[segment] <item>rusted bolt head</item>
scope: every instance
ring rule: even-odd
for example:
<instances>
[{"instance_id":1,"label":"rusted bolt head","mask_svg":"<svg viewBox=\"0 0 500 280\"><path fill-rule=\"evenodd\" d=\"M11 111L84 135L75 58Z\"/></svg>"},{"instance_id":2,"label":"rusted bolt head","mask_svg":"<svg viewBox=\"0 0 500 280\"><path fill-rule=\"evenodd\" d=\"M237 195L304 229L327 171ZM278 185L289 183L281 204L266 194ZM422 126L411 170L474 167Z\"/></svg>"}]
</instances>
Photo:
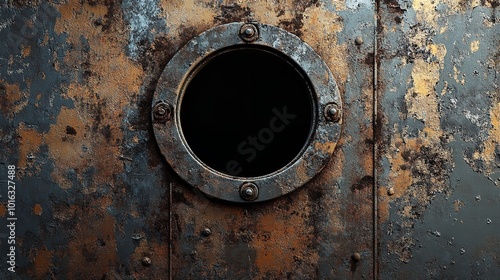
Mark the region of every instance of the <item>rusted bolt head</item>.
<instances>
[{"instance_id":1,"label":"rusted bolt head","mask_svg":"<svg viewBox=\"0 0 500 280\"><path fill-rule=\"evenodd\" d=\"M360 36L359 36L355 38L355 44L358 45L362 45L363 43L363 38Z\"/></svg>"},{"instance_id":2,"label":"rusted bolt head","mask_svg":"<svg viewBox=\"0 0 500 280\"><path fill-rule=\"evenodd\" d=\"M240 34L240 38L246 42L252 42L258 39L259 37L258 30L256 26L252 24L244 24L240 29L239 36Z\"/></svg>"},{"instance_id":3,"label":"rusted bolt head","mask_svg":"<svg viewBox=\"0 0 500 280\"><path fill-rule=\"evenodd\" d=\"M358 252L354 253L351 257L354 262L359 262L361 260L361 256L360 253L356 253Z\"/></svg>"},{"instance_id":4,"label":"rusted bolt head","mask_svg":"<svg viewBox=\"0 0 500 280\"><path fill-rule=\"evenodd\" d=\"M253 183L244 183L240 188L240 194L241 198L247 201L251 201L255 200L258 196L258 187Z\"/></svg>"},{"instance_id":5,"label":"rusted bolt head","mask_svg":"<svg viewBox=\"0 0 500 280\"><path fill-rule=\"evenodd\" d=\"M170 120L172 111L170 106L168 103L161 101L154 106L153 111L153 115L155 120L163 123L169 120Z\"/></svg>"},{"instance_id":6,"label":"rusted bolt head","mask_svg":"<svg viewBox=\"0 0 500 280\"><path fill-rule=\"evenodd\" d=\"M337 122L340 120L341 112L341 111L338 105L334 103L330 103L326 105L324 111L325 118L329 121Z\"/></svg>"},{"instance_id":7,"label":"rusted bolt head","mask_svg":"<svg viewBox=\"0 0 500 280\"><path fill-rule=\"evenodd\" d=\"M142 260L142 264L145 266L150 266L152 262L150 258L148 257L143 257Z\"/></svg>"},{"instance_id":8,"label":"rusted bolt head","mask_svg":"<svg viewBox=\"0 0 500 280\"><path fill-rule=\"evenodd\" d=\"M210 229L211 228L204 228L202 231L202 235L206 237L210 236L212 233Z\"/></svg>"},{"instance_id":9,"label":"rusted bolt head","mask_svg":"<svg viewBox=\"0 0 500 280\"><path fill-rule=\"evenodd\" d=\"M395 191L393 187L391 187L387 190L387 194L390 196L394 195L395 193Z\"/></svg>"}]
</instances>

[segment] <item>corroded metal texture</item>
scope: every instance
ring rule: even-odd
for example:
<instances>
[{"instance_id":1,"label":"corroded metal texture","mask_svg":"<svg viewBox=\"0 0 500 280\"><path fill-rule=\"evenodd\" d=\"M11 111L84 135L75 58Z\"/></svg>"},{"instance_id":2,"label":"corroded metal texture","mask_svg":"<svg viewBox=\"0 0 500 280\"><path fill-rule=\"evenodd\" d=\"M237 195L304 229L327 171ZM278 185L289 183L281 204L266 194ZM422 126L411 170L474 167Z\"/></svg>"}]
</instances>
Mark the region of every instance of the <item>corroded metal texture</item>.
<instances>
[{"instance_id":1,"label":"corroded metal texture","mask_svg":"<svg viewBox=\"0 0 500 280\"><path fill-rule=\"evenodd\" d=\"M343 115L343 132L332 158L318 175L302 187L286 195L270 201L242 205L226 203L206 197L196 189L188 189L182 181L172 181L171 233L172 247L172 274L174 278L233 279L303 279L310 278L327 279L373 278L373 156L372 120L373 90L374 5L366 1L347 6L344 2L316 1L248 1L241 4L231 4L211 8L216 20L210 22L208 27L227 22L256 22L278 26L296 35L312 47L330 68L340 90L344 108L348 108ZM200 3L180 6L184 9L206 12L206 6ZM193 26L203 25L205 18L191 18ZM357 46L354 41L357 36L364 36L365 43ZM359 253L360 261L352 257L354 253ZM208 228L212 234L204 234Z\"/></svg>"},{"instance_id":2,"label":"corroded metal texture","mask_svg":"<svg viewBox=\"0 0 500 280\"><path fill-rule=\"evenodd\" d=\"M410 275L425 275L429 279L459 278L494 279L500 276L500 237L498 233L500 217L500 111L499 70L500 46L499 1L410 1L384 0L379 3L378 48L378 88L377 133L381 136L377 139L378 201L380 275L382 279L404 278Z\"/></svg>"},{"instance_id":3,"label":"corroded metal texture","mask_svg":"<svg viewBox=\"0 0 500 280\"><path fill-rule=\"evenodd\" d=\"M327 107L336 104L335 112L341 112L341 100L338 88L331 72L314 51L297 37L281 29L265 24L246 25L242 23L230 23L215 27L194 38L169 61L158 82L152 104L153 109L163 102L173 106L172 121L157 121L158 117L152 112L153 129L160 149L172 168L187 182L209 196L233 202L244 202L248 200L240 196L240 186L246 183L252 183L260 189L259 194L251 200L259 203L288 193L303 185L318 173L330 159L340 135L340 113L335 121L328 119L324 112ZM284 55L304 71L302 79L310 81L311 93L307 94L313 106L313 119L308 142L296 159L284 167L264 176L248 178L229 172L227 164L222 166L223 170L213 170L196 157L196 153L189 149L181 128L180 111L186 84L195 71L214 57L232 51L239 51L265 52L274 56ZM281 119L282 130L286 129L285 125L297 117L292 106L283 100L281 108L272 108ZM210 110L206 110L198 115L196 122L210 129L200 133L200 137L215 138L212 121L203 119L210 119ZM259 37L250 43L240 38L240 31L246 26L254 26L255 30L251 29L250 33L259 33ZM257 76L260 66L249 69L250 65L237 65L238 69L242 69L238 76L245 75ZM248 114L233 114L234 110L229 110L225 118L246 119ZM266 91L266 82L256 80L257 90L271 94L271 90ZM217 94L225 84L219 84L216 92L206 91L205 95L212 95L211 99L220 99ZM243 111L242 98L232 104L239 111ZM281 83L280 88L287 93L283 97L290 99L286 85ZM238 77L221 77L221 83L231 83L230 79ZM271 133L271 137L265 143L276 141L271 129L267 128ZM200 104L198 112L212 105ZM228 157L227 162L234 161L239 169L241 164ZM270 96L265 96L260 102L268 101ZM264 152L274 147L263 147ZM306 102L297 106L309 106ZM220 138L227 137L222 132ZM215 149L212 145L205 149ZM264 114L264 112L256 112L254 114ZM216 140L223 143L223 138ZM271 51L280 52L273 55ZM237 150L238 142L233 149ZM269 120L264 124L269 126ZM299 137L293 134L289 137ZM293 117L288 121L287 116ZM252 103L248 102L250 108ZM253 121L258 118L254 116ZM193 114L197 112L187 112Z\"/></svg>"},{"instance_id":4,"label":"corroded metal texture","mask_svg":"<svg viewBox=\"0 0 500 280\"><path fill-rule=\"evenodd\" d=\"M196 1L17 1L1 2L0 42L1 105L0 124L2 177L6 174L8 165L17 165L16 216L16 278L103 279L163 279L169 275L174 279L227 278L348 278L373 277L373 191L373 139L372 135L373 89L374 5L369 1ZM228 204L206 198L179 178L164 161L154 139L150 118L153 94L160 75L166 64L178 50L197 34L224 23L250 21L277 26L297 36L311 46L331 69L343 99L345 125L333 157L320 174L298 191L272 201L245 206ZM4 221L8 216L8 205L2 197L0 215ZM2 239L2 261L8 244ZM2 276L6 272L9 265L1 261ZM364 37L364 43L355 45L354 38Z\"/></svg>"},{"instance_id":5,"label":"corroded metal texture","mask_svg":"<svg viewBox=\"0 0 500 280\"><path fill-rule=\"evenodd\" d=\"M405 278L424 275L428 278L470 278L493 279L499 276L500 171L499 12L498 1L344 0L231 1L171 0L137 1L3 1L0 5L0 221L0 278L10 279L270 279L312 279ZM256 22L282 28L306 42L330 68L342 98L342 130L335 151L323 170L304 186L277 199L256 203L234 204L207 197L178 177L163 158L156 142L151 121L153 94L166 63L191 39L208 29L231 22ZM9 271L10 233L15 235L15 275ZM11 167L15 165L15 198L7 194ZM16 217L15 232L6 226L7 218ZM163 107L157 113L169 115L169 107Z\"/></svg>"}]
</instances>

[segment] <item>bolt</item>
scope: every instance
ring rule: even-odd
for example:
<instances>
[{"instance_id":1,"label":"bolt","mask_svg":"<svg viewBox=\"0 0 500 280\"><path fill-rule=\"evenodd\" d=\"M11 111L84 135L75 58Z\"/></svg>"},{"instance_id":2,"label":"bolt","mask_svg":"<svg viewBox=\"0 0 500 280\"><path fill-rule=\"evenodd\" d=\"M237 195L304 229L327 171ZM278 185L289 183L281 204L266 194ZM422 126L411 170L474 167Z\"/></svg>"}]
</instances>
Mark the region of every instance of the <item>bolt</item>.
<instances>
[{"instance_id":1,"label":"bolt","mask_svg":"<svg viewBox=\"0 0 500 280\"><path fill-rule=\"evenodd\" d=\"M395 193L395 191L393 187L391 187L387 190L387 194L390 196L394 195Z\"/></svg>"},{"instance_id":2,"label":"bolt","mask_svg":"<svg viewBox=\"0 0 500 280\"><path fill-rule=\"evenodd\" d=\"M253 183L244 183L240 188L240 194L241 198L247 201L251 201L255 200L258 196L259 192L258 191L258 187Z\"/></svg>"},{"instance_id":3,"label":"bolt","mask_svg":"<svg viewBox=\"0 0 500 280\"><path fill-rule=\"evenodd\" d=\"M245 190L245 195L249 197L252 196L253 196L254 192L251 188L249 188Z\"/></svg>"},{"instance_id":4,"label":"bolt","mask_svg":"<svg viewBox=\"0 0 500 280\"><path fill-rule=\"evenodd\" d=\"M325 118L329 121L337 122L340 121L341 111L337 104L333 103L330 103L326 105L324 112Z\"/></svg>"},{"instance_id":5,"label":"bolt","mask_svg":"<svg viewBox=\"0 0 500 280\"><path fill-rule=\"evenodd\" d=\"M357 253L354 253L351 257L354 262L359 262L361 260L361 256L360 254L356 252Z\"/></svg>"},{"instance_id":6,"label":"bolt","mask_svg":"<svg viewBox=\"0 0 500 280\"><path fill-rule=\"evenodd\" d=\"M242 40L243 40L246 42L252 42L258 39L259 37L258 30L256 26L252 24L244 24L240 29L239 34Z\"/></svg>"},{"instance_id":7,"label":"bolt","mask_svg":"<svg viewBox=\"0 0 500 280\"><path fill-rule=\"evenodd\" d=\"M163 123L167 121L171 118L171 108L169 104L163 101L160 101L154 106L153 111L153 115L156 121Z\"/></svg>"},{"instance_id":8,"label":"bolt","mask_svg":"<svg viewBox=\"0 0 500 280\"><path fill-rule=\"evenodd\" d=\"M152 262L150 258L148 257L143 257L142 259L142 263L143 265L148 267L149 266L150 266Z\"/></svg>"},{"instance_id":9,"label":"bolt","mask_svg":"<svg viewBox=\"0 0 500 280\"><path fill-rule=\"evenodd\" d=\"M355 44L358 45L362 45L363 43L363 38L360 36L359 36L355 38Z\"/></svg>"},{"instance_id":10,"label":"bolt","mask_svg":"<svg viewBox=\"0 0 500 280\"><path fill-rule=\"evenodd\" d=\"M255 34L255 30L252 28L247 28L244 30L245 36L246 37L251 37Z\"/></svg>"},{"instance_id":11,"label":"bolt","mask_svg":"<svg viewBox=\"0 0 500 280\"><path fill-rule=\"evenodd\" d=\"M202 235L206 237L210 236L212 233L210 229L208 228L204 228L202 231Z\"/></svg>"}]
</instances>

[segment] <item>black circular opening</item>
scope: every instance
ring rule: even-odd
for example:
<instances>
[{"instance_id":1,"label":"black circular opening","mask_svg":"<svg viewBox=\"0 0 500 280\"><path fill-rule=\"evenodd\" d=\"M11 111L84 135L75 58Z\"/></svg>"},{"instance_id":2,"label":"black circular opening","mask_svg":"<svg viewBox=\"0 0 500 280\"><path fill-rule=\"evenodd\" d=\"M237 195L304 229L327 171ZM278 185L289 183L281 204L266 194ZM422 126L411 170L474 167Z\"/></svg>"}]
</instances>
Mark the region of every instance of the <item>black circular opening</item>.
<instances>
[{"instance_id":1,"label":"black circular opening","mask_svg":"<svg viewBox=\"0 0 500 280\"><path fill-rule=\"evenodd\" d=\"M180 124L185 139L190 149L199 160L211 168L228 175L243 177L254 177L263 176L277 171L291 163L301 152L306 145L311 134L314 123L314 102L310 84L300 68L289 59L272 49L260 47L243 47L223 50L203 61L194 71L184 88L180 109Z\"/></svg>"}]
</instances>

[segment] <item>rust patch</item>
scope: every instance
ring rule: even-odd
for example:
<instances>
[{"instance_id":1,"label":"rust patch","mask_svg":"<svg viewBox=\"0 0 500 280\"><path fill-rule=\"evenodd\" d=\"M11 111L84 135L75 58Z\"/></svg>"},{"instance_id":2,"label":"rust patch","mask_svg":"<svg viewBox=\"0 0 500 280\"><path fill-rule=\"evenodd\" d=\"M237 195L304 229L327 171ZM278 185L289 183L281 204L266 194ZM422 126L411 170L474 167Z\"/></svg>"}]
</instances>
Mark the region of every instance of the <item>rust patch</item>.
<instances>
[{"instance_id":1,"label":"rust patch","mask_svg":"<svg viewBox=\"0 0 500 280\"><path fill-rule=\"evenodd\" d=\"M68 245L69 256L70 260L69 267L69 278L99 278L103 277L113 270L116 265L118 259L117 257L115 235L115 219L104 212L110 201L106 199L94 199L92 205L75 208L75 215L78 217L85 217L77 222L74 227L74 234L73 238ZM95 204L97 207L90 206Z\"/></svg>"},{"instance_id":2,"label":"rust patch","mask_svg":"<svg viewBox=\"0 0 500 280\"><path fill-rule=\"evenodd\" d=\"M22 50L21 53L23 57L24 58L28 57L30 55L31 51L31 46L27 45L29 46L25 46Z\"/></svg>"},{"instance_id":3,"label":"rust patch","mask_svg":"<svg viewBox=\"0 0 500 280\"><path fill-rule=\"evenodd\" d=\"M43 213L43 209L41 205L39 204L35 204L33 208L33 212L34 214L39 216Z\"/></svg>"},{"instance_id":4,"label":"rust patch","mask_svg":"<svg viewBox=\"0 0 500 280\"><path fill-rule=\"evenodd\" d=\"M92 147L92 140L85 137L87 133L86 125L87 121L81 117L77 110L62 107L56 123L58 124L52 125L45 137L44 142L48 145L50 154L57 167L53 170L52 177L62 188L71 188L73 183L68 177L69 170L82 171L93 159L84 160L88 156L84 146L87 150ZM74 129L74 134L67 134L67 126L71 127L70 132Z\"/></svg>"},{"instance_id":5,"label":"rust patch","mask_svg":"<svg viewBox=\"0 0 500 280\"><path fill-rule=\"evenodd\" d=\"M110 30L117 28L121 29L125 28L119 8L108 2L101 4L95 1L89 4L83 4L78 1L72 1L59 7L62 17L56 22L55 29L57 33L67 33L67 42L73 46L72 51L67 52L64 60L67 65L75 65L73 69L84 74L85 84L77 82L71 83L65 95L75 101L75 109L62 108L56 124L52 126L46 138L46 142L56 167L52 175L55 181L65 188L71 187L73 183L68 177L68 173L76 173L76 179L81 180L82 174L92 167L95 173L93 177L94 183L87 192L92 192L101 184L113 184L115 174L122 172L123 166L119 160L123 135L121 127L121 120L125 114L125 110L139 93L143 72L140 66L125 56L125 47L128 41L119 33L106 33L91 22L104 18L108 20L106 24Z\"/></svg>"},{"instance_id":6,"label":"rust patch","mask_svg":"<svg viewBox=\"0 0 500 280\"><path fill-rule=\"evenodd\" d=\"M186 37L185 30L188 27L192 29L190 33L194 36L212 27L217 14L216 10L203 3L202 1L190 0L183 1L179 0L169 1L171 0L162 0L160 4L163 12L162 17L167 19L167 28L172 31L164 35L172 42L176 49L181 47L188 40L182 39Z\"/></svg>"},{"instance_id":7,"label":"rust patch","mask_svg":"<svg viewBox=\"0 0 500 280\"><path fill-rule=\"evenodd\" d=\"M323 59L330 69L336 69L332 73L336 80L339 86L340 92L344 92L345 83L346 83L349 72L349 67L347 59L348 55L347 43L339 44L337 36L344 28L343 19L337 14L331 12L321 5L314 5L304 10L304 15L301 38L313 48Z\"/></svg>"},{"instance_id":8,"label":"rust patch","mask_svg":"<svg viewBox=\"0 0 500 280\"><path fill-rule=\"evenodd\" d=\"M41 279L47 276L49 273L51 269L52 260L53 256L53 252L48 250L45 247L41 249L36 251L36 255L34 259L34 275L35 275L37 279Z\"/></svg>"},{"instance_id":9,"label":"rust patch","mask_svg":"<svg viewBox=\"0 0 500 280\"><path fill-rule=\"evenodd\" d=\"M169 270L169 263L165 260L168 260L169 256L168 246L162 243L149 242L145 240L141 240L139 245L131 256L130 258L131 266L134 270L133 275L138 279L153 279L157 278L160 279L165 277L165 272ZM150 265L144 263L143 258L148 258L152 261Z\"/></svg>"},{"instance_id":10,"label":"rust patch","mask_svg":"<svg viewBox=\"0 0 500 280\"><path fill-rule=\"evenodd\" d=\"M317 252L308 250L308 246L314 239L314 227L308 223L308 216L311 214L309 206L298 203L304 205L300 214L296 212L294 214L286 216L276 211L265 213L259 217L256 226L256 236L252 241L251 245L256 251L256 258L254 262L259 271L259 275L265 275L269 273L276 276L280 275L285 276L289 272L293 270L297 262L305 261L313 263L317 263L319 259Z\"/></svg>"},{"instance_id":11,"label":"rust patch","mask_svg":"<svg viewBox=\"0 0 500 280\"><path fill-rule=\"evenodd\" d=\"M0 79L0 102L2 105L0 108L4 116L11 118L17 113L21 111L27 104L27 100L24 92L21 91L19 85L15 84L10 84Z\"/></svg>"},{"instance_id":12,"label":"rust patch","mask_svg":"<svg viewBox=\"0 0 500 280\"><path fill-rule=\"evenodd\" d=\"M23 168L31 167L34 163L32 160L39 150L40 146L42 145L43 139L43 135L36 131L35 129L28 127L23 123L21 123L18 128L18 132L19 156L18 167Z\"/></svg>"},{"instance_id":13,"label":"rust patch","mask_svg":"<svg viewBox=\"0 0 500 280\"><path fill-rule=\"evenodd\" d=\"M220 14L214 17L214 24L223 24L233 22L237 22L241 21L246 22L251 21L252 15L250 8L244 7L238 4L234 3L233 4L221 5L220 10Z\"/></svg>"},{"instance_id":14,"label":"rust patch","mask_svg":"<svg viewBox=\"0 0 500 280\"><path fill-rule=\"evenodd\" d=\"M5 217L7 212L6 206L4 204L0 204L0 217Z\"/></svg>"},{"instance_id":15,"label":"rust patch","mask_svg":"<svg viewBox=\"0 0 500 280\"><path fill-rule=\"evenodd\" d=\"M500 101L493 102L490 111L490 129L486 141L482 142L479 147L472 156L472 159L466 158L465 159L472 168L477 171L483 173L488 176L495 172L495 169L500 166ZM483 164L476 164L475 161L478 161Z\"/></svg>"}]
</instances>

